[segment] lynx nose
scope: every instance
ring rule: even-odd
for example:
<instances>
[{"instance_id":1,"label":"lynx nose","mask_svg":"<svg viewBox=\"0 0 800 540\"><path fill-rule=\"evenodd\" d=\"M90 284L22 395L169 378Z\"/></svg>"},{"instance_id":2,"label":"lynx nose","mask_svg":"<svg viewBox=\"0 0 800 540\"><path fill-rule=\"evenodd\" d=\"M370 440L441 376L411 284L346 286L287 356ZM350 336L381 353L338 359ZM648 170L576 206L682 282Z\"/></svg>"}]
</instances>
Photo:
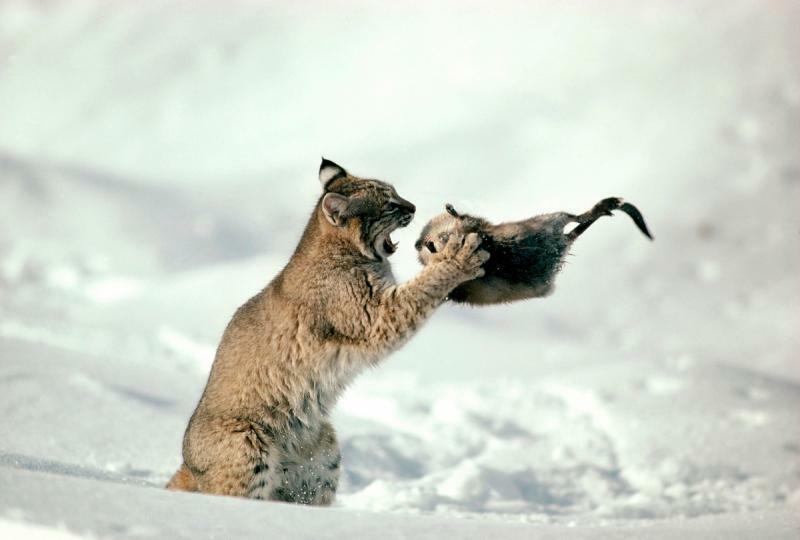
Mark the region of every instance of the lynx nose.
<instances>
[{"instance_id":1,"label":"lynx nose","mask_svg":"<svg viewBox=\"0 0 800 540\"><path fill-rule=\"evenodd\" d=\"M404 210L414 215L416 208L414 204L398 196L395 201L397 205L401 207Z\"/></svg>"}]
</instances>

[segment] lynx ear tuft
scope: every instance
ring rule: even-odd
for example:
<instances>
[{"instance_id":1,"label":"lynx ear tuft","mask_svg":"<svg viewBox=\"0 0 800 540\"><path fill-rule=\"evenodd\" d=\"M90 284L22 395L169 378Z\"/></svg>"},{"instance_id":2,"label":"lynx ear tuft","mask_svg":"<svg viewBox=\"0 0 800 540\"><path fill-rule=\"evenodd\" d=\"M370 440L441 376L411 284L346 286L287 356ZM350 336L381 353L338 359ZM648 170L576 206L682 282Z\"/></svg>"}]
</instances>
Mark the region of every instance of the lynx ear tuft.
<instances>
[{"instance_id":1,"label":"lynx ear tuft","mask_svg":"<svg viewBox=\"0 0 800 540\"><path fill-rule=\"evenodd\" d=\"M351 201L345 196L335 193L326 193L323 198L321 206L324 215L328 222L335 226L342 226L347 217L347 211Z\"/></svg>"},{"instance_id":2,"label":"lynx ear tuft","mask_svg":"<svg viewBox=\"0 0 800 540\"><path fill-rule=\"evenodd\" d=\"M323 187L325 188L334 180L348 175L344 168L333 162L323 157L320 165L319 174L319 179Z\"/></svg>"}]
</instances>

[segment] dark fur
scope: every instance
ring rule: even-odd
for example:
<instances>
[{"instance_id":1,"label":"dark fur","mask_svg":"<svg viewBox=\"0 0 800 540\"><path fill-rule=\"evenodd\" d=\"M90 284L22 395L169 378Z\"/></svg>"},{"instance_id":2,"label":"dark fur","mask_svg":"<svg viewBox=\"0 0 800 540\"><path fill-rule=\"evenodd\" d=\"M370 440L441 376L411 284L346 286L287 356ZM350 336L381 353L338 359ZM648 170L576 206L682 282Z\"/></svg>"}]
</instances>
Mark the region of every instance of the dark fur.
<instances>
[{"instance_id":1,"label":"dark fur","mask_svg":"<svg viewBox=\"0 0 800 540\"><path fill-rule=\"evenodd\" d=\"M458 213L450 204L446 206L448 216L444 215L438 216L426 224L414 247L420 252L432 247L434 252L454 228L464 233L474 232L479 234L482 240L482 248L490 253L490 259L484 266L485 273L483 277L464 283L451 292L449 298L456 302L480 305L509 302L522 299L546 296L552 292L556 276L561 269L571 244L595 221L605 215L612 215L611 210L619 210L628 214L644 235L653 239L641 214L636 207L617 198L608 198L601 201L588 212L578 215L561 212L536 216L519 222L494 224L483 218ZM570 233L564 233L564 227L570 223L579 223Z\"/></svg>"},{"instance_id":2,"label":"dark fur","mask_svg":"<svg viewBox=\"0 0 800 540\"><path fill-rule=\"evenodd\" d=\"M490 258L484 266L485 276L473 281L471 286L463 284L450 293L449 297L452 301L469 303L476 285L491 286L498 279L513 285L538 286L551 283L560 269L569 246L564 235L538 234L529 234L537 229L534 223L530 229L523 231L502 231L484 219L465 216L462 221L465 232L477 232L482 240L482 247L490 253Z\"/></svg>"}]
</instances>

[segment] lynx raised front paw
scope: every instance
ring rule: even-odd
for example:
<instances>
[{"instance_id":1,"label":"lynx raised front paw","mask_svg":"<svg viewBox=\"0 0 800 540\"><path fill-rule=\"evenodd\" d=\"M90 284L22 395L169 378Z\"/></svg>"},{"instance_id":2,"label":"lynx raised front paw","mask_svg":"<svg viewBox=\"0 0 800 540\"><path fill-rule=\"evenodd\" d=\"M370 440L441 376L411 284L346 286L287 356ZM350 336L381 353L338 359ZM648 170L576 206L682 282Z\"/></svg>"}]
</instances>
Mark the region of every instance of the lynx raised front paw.
<instances>
[{"instance_id":1,"label":"lynx raised front paw","mask_svg":"<svg viewBox=\"0 0 800 540\"><path fill-rule=\"evenodd\" d=\"M442 249L433 255L431 262L447 265L456 285L483 276L485 272L482 266L489 258L489 253L484 250L478 249L481 243L481 237L475 233L464 235L457 233L451 233Z\"/></svg>"}]
</instances>

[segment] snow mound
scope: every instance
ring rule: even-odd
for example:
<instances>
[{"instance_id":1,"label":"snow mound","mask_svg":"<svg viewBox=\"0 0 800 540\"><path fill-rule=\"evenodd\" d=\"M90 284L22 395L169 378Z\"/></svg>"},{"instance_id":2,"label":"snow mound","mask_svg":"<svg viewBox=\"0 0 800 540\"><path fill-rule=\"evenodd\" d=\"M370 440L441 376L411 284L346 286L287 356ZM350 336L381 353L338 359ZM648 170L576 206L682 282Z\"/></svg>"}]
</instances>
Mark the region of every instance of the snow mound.
<instances>
[{"instance_id":1,"label":"snow mound","mask_svg":"<svg viewBox=\"0 0 800 540\"><path fill-rule=\"evenodd\" d=\"M372 6L354 1L335 10L234 1L225 4L58 2L0 2L0 454L0 537L163 538L232 537L286 537L541 538L797 538L800 497L800 296L797 203L800 193L800 65L797 54L798 3L727 2L598 4L534 2L501 7L449 2L428 6ZM386 178L419 207L415 224L397 234L396 276L404 280L419 271L411 246L423 223L447 202L498 221L554 210L583 211L603 197L621 195L641 208L657 240L646 243L626 219L600 221L577 243L550 299L482 309L445 305L407 346L348 388L333 414L343 453L341 489L334 509L312 509L164 491L161 487L179 464L182 432L202 389L221 332L235 308L265 285L289 258L319 191L315 168L322 153L361 174Z\"/></svg>"}]
</instances>

